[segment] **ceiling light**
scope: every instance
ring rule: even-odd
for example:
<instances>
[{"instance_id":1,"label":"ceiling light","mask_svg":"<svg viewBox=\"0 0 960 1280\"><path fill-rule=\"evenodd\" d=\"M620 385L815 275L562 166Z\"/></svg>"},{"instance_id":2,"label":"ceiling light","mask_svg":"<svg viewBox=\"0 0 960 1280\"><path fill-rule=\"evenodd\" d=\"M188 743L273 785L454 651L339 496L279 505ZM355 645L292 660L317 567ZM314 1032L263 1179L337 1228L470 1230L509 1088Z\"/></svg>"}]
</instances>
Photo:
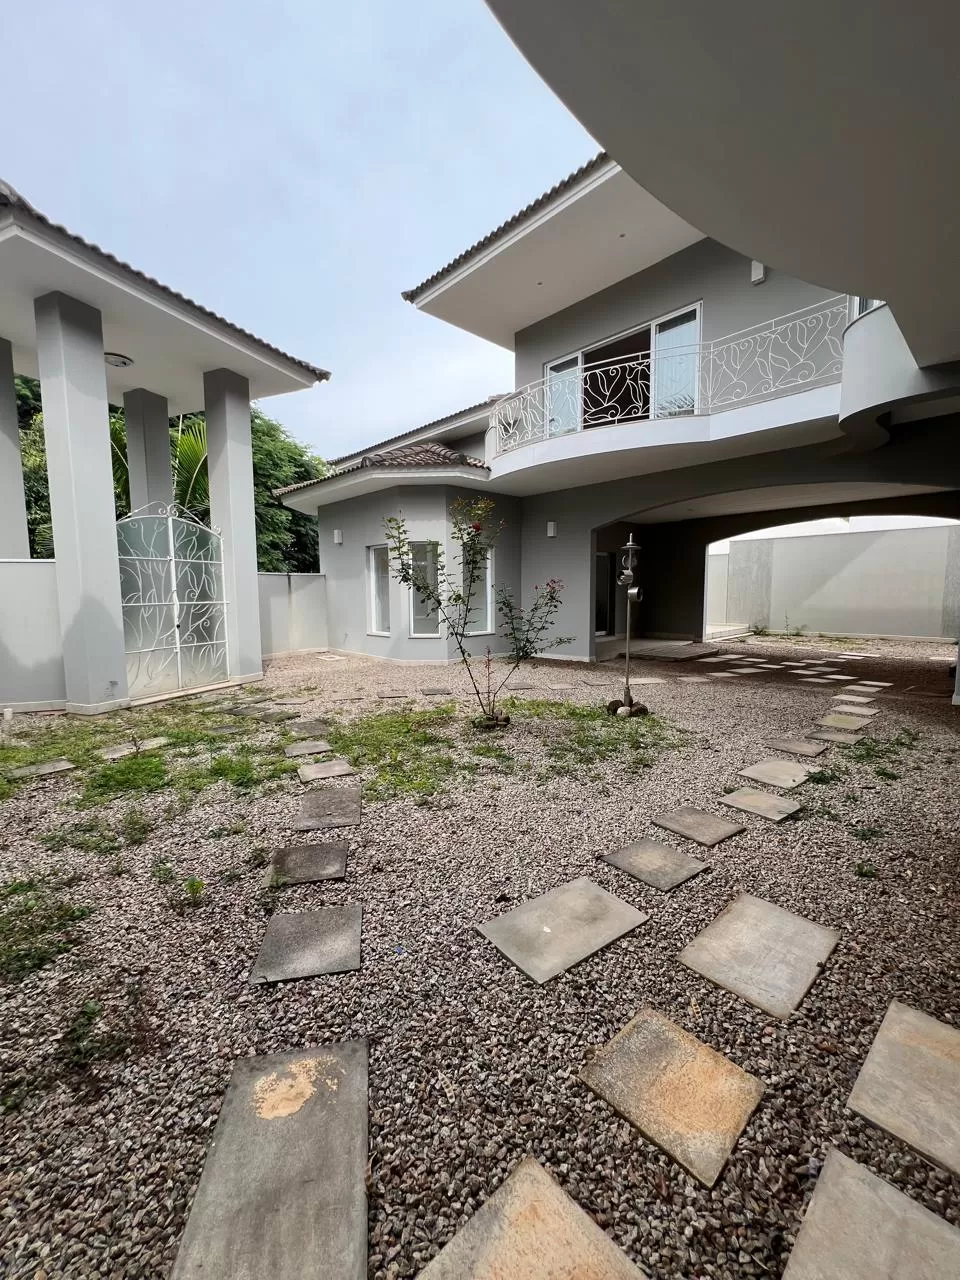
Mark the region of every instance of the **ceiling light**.
<instances>
[{"instance_id":1,"label":"ceiling light","mask_svg":"<svg viewBox=\"0 0 960 1280\"><path fill-rule=\"evenodd\" d=\"M134 360L130 357L124 354L115 352L105 352L104 357L105 363L110 366L116 368L126 368L134 365Z\"/></svg>"}]
</instances>

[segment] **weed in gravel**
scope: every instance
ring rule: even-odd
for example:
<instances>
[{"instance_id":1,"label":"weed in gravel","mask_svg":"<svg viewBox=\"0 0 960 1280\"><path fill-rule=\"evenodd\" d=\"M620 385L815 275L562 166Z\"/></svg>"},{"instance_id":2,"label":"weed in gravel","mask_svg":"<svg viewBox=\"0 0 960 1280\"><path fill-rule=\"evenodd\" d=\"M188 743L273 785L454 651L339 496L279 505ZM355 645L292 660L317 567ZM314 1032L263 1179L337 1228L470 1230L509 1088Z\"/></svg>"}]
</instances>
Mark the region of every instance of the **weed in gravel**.
<instances>
[{"instance_id":1,"label":"weed in gravel","mask_svg":"<svg viewBox=\"0 0 960 1280\"><path fill-rule=\"evenodd\" d=\"M262 847L255 847L250 853L246 859L247 865L256 868L265 866L270 862L272 854L270 849Z\"/></svg>"},{"instance_id":2,"label":"weed in gravel","mask_svg":"<svg viewBox=\"0 0 960 1280\"><path fill-rule=\"evenodd\" d=\"M861 861L856 864L855 873L858 877L868 879L876 879L878 875L877 867L872 862L866 861Z\"/></svg>"},{"instance_id":3,"label":"weed in gravel","mask_svg":"<svg viewBox=\"0 0 960 1280\"><path fill-rule=\"evenodd\" d=\"M848 770L842 767L838 768L823 768L815 770L807 774L806 781L821 785L829 785L847 776Z\"/></svg>"},{"instance_id":4,"label":"weed in gravel","mask_svg":"<svg viewBox=\"0 0 960 1280\"><path fill-rule=\"evenodd\" d=\"M220 873L220 879L222 883L229 884L238 882L242 877L242 873L238 868L232 867L228 867Z\"/></svg>"},{"instance_id":5,"label":"weed in gravel","mask_svg":"<svg viewBox=\"0 0 960 1280\"><path fill-rule=\"evenodd\" d=\"M879 765L874 767L874 772L877 777L881 779L890 781L899 780L901 776L900 774L883 765Z\"/></svg>"},{"instance_id":6,"label":"weed in gravel","mask_svg":"<svg viewBox=\"0 0 960 1280\"><path fill-rule=\"evenodd\" d=\"M398 710L365 716L330 728L326 735L334 750L344 755L355 768L373 770L373 778L364 783L365 794L372 798L383 799L398 795L427 796L434 794L454 775L468 769L453 755L449 738L437 730L453 719L453 706L441 706L427 710Z\"/></svg>"},{"instance_id":7,"label":"weed in gravel","mask_svg":"<svg viewBox=\"0 0 960 1280\"><path fill-rule=\"evenodd\" d=\"M190 876L184 882L184 891L188 901L191 906L199 906L202 900L205 888L205 884L203 880L194 876Z\"/></svg>"},{"instance_id":8,"label":"weed in gravel","mask_svg":"<svg viewBox=\"0 0 960 1280\"><path fill-rule=\"evenodd\" d=\"M234 823L215 826L207 832L207 839L219 839L236 835L242 834L247 830L246 822L239 821Z\"/></svg>"},{"instance_id":9,"label":"weed in gravel","mask_svg":"<svg viewBox=\"0 0 960 1280\"><path fill-rule=\"evenodd\" d=\"M109 866L109 874L115 877L120 877L128 874L128 868L124 858L118 857L112 860Z\"/></svg>"},{"instance_id":10,"label":"weed in gravel","mask_svg":"<svg viewBox=\"0 0 960 1280\"><path fill-rule=\"evenodd\" d=\"M128 1047L128 1039L115 1031L95 1030L103 1015L103 1005L99 1000L91 999L83 1002L69 1023L61 1041L59 1057L65 1067L73 1071L86 1070L97 1062L115 1059L123 1055Z\"/></svg>"},{"instance_id":11,"label":"weed in gravel","mask_svg":"<svg viewBox=\"0 0 960 1280\"><path fill-rule=\"evenodd\" d=\"M861 826L853 829L853 833L856 838L865 842L871 842L879 838L883 833L881 828L870 826Z\"/></svg>"},{"instance_id":12,"label":"weed in gravel","mask_svg":"<svg viewBox=\"0 0 960 1280\"><path fill-rule=\"evenodd\" d=\"M71 949L81 940L79 932L73 926L90 915L90 908L74 905L58 896L57 888L41 879L10 882L0 887L0 976L12 980L20 979L52 962L57 956Z\"/></svg>"},{"instance_id":13,"label":"weed in gravel","mask_svg":"<svg viewBox=\"0 0 960 1280\"><path fill-rule=\"evenodd\" d=\"M851 803L858 803L860 799L859 793L855 791L849 791L844 794L844 800Z\"/></svg>"},{"instance_id":14,"label":"weed in gravel","mask_svg":"<svg viewBox=\"0 0 960 1280\"><path fill-rule=\"evenodd\" d=\"M898 757L904 750L912 750L916 745L920 736L917 732L903 728L894 737L885 740L870 738L865 738L860 742L844 748L847 757L858 763L874 763Z\"/></svg>"},{"instance_id":15,"label":"weed in gravel","mask_svg":"<svg viewBox=\"0 0 960 1280\"><path fill-rule=\"evenodd\" d=\"M52 851L59 852L68 848L100 854L115 854L120 848L115 832L104 821L94 818L55 828L39 837L39 842Z\"/></svg>"},{"instance_id":16,"label":"weed in gravel","mask_svg":"<svg viewBox=\"0 0 960 1280\"><path fill-rule=\"evenodd\" d=\"M541 720L545 725L545 752L551 762L550 771L555 775L570 775L599 762L617 756L626 756L628 768L637 770L650 766L661 754L682 744L682 731L653 715L628 718L611 717L604 706L584 705L540 699L526 700L508 697L502 708L512 715Z\"/></svg>"},{"instance_id":17,"label":"weed in gravel","mask_svg":"<svg viewBox=\"0 0 960 1280\"><path fill-rule=\"evenodd\" d=\"M160 884L166 884L171 883L174 877L174 869L171 863L167 861L157 859L152 865L151 870L151 874L154 880Z\"/></svg>"},{"instance_id":18,"label":"weed in gravel","mask_svg":"<svg viewBox=\"0 0 960 1280\"><path fill-rule=\"evenodd\" d=\"M88 777L78 802L81 807L88 807L111 800L120 795L132 792L146 793L158 790L168 785L169 779L163 757L152 754L135 754L105 765L94 770Z\"/></svg>"},{"instance_id":19,"label":"weed in gravel","mask_svg":"<svg viewBox=\"0 0 960 1280\"><path fill-rule=\"evenodd\" d=\"M154 828L154 823L140 810L131 806L121 816L118 827L119 833L125 844L129 846L137 846L144 842Z\"/></svg>"}]
</instances>

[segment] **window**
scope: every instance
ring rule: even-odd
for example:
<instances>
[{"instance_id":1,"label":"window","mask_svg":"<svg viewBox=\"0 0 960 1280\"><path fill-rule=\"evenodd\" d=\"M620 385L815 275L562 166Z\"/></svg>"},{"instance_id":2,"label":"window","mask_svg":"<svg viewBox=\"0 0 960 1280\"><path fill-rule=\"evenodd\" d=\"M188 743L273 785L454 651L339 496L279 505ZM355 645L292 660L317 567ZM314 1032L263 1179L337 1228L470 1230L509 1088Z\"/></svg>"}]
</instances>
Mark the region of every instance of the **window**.
<instances>
[{"instance_id":1,"label":"window","mask_svg":"<svg viewBox=\"0 0 960 1280\"><path fill-rule=\"evenodd\" d=\"M372 634L390 635L389 553L386 544L368 547L368 578L369 588L370 630Z\"/></svg>"},{"instance_id":2,"label":"window","mask_svg":"<svg viewBox=\"0 0 960 1280\"><path fill-rule=\"evenodd\" d=\"M851 318L854 319L874 309L882 304L882 300L856 296L851 298Z\"/></svg>"},{"instance_id":3,"label":"window","mask_svg":"<svg viewBox=\"0 0 960 1280\"><path fill-rule=\"evenodd\" d=\"M411 605L410 636L438 636L440 629L439 615L434 606L427 598L411 588L410 595ZM439 544L435 542L410 543L413 566L418 577L424 576L435 591L438 587L439 575Z\"/></svg>"},{"instance_id":4,"label":"window","mask_svg":"<svg viewBox=\"0 0 960 1280\"><path fill-rule=\"evenodd\" d=\"M492 633L495 629L493 622L493 596L492 549L488 549L479 568L477 580L474 584L470 604L470 610L466 630L466 635L482 635ZM463 568L463 590L465 596L468 588L466 566Z\"/></svg>"},{"instance_id":5,"label":"window","mask_svg":"<svg viewBox=\"0 0 960 1280\"><path fill-rule=\"evenodd\" d=\"M545 396L546 435L550 437L563 435L578 431L580 427L580 356L576 355L567 359L555 362L547 366Z\"/></svg>"},{"instance_id":6,"label":"window","mask_svg":"<svg viewBox=\"0 0 960 1280\"><path fill-rule=\"evenodd\" d=\"M697 308L692 308L656 323L654 329L653 386L651 416L657 418L688 415L696 412L699 326Z\"/></svg>"}]
</instances>

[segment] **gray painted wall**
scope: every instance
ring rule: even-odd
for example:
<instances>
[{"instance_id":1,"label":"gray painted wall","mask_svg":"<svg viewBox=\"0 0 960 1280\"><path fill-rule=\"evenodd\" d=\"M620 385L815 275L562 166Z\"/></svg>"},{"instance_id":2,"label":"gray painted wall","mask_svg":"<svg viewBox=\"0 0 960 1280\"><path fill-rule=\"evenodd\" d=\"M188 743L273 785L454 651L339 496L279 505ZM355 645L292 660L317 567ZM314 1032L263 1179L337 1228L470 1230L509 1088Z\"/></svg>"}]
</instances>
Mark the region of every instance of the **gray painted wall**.
<instances>
[{"instance_id":1,"label":"gray painted wall","mask_svg":"<svg viewBox=\"0 0 960 1280\"><path fill-rule=\"evenodd\" d=\"M56 562L52 560L0 560L0 661L0 706L12 706L20 710L41 709L64 704L66 695L59 609Z\"/></svg>"},{"instance_id":2,"label":"gray painted wall","mask_svg":"<svg viewBox=\"0 0 960 1280\"><path fill-rule=\"evenodd\" d=\"M729 556L709 556L708 599L721 600L721 580L726 579L725 611L714 607L710 621L761 625L776 630L800 626L812 632L856 635L884 635L956 638L960 626L960 526L937 527L732 541Z\"/></svg>"},{"instance_id":3,"label":"gray painted wall","mask_svg":"<svg viewBox=\"0 0 960 1280\"><path fill-rule=\"evenodd\" d=\"M707 578L707 599L706 616L708 626L721 626L726 623L729 554L718 553L709 555Z\"/></svg>"},{"instance_id":4,"label":"gray painted wall","mask_svg":"<svg viewBox=\"0 0 960 1280\"><path fill-rule=\"evenodd\" d=\"M322 574L300 573L291 574L261 573L258 577L261 639L264 658L291 652L324 649L328 646L326 582Z\"/></svg>"},{"instance_id":5,"label":"gray painted wall","mask_svg":"<svg viewBox=\"0 0 960 1280\"><path fill-rule=\"evenodd\" d=\"M750 261L715 241L704 240L523 330L515 337L515 385L519 387L542 378L545 363L636 327L652 319L702 301L701 337L704 342L753 326L829 298L834 294L769 268L764 283L750 284Z\"/></svg>"}]
</instances>

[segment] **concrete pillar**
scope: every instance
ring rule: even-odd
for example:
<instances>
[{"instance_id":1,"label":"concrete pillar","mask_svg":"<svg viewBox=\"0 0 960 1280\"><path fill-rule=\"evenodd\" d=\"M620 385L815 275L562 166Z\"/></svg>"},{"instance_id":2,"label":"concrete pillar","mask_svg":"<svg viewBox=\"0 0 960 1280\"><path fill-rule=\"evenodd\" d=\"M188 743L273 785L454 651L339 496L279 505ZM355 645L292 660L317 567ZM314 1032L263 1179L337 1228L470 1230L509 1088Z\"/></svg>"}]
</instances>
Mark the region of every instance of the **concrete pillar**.
<instances>
[{"instance_id":1,"label":"concrete pillar","mask_svg":"<svg viewBox=\"0 0 960 1280\"><path fill-rule=\"evenodd\" d=\"M136 511L150 504L172 505L173 495L169 425L167 398L143 389L135 389L124 393L124 410L131 511Z\"/></svg>"},{"instance_id":2,"label":"concrete pillar","mask_svg":"<svg viewBox=\"0 0 960 1280\"><path fill-rule=\"evenodd\" d=\"M68 712L96 713L127 705L127 683L101 314L93 308L62 293L50 293L35 300L37 346L55 550L59 608Z\"/></svg>"},{"instance_id":3,"label":"concrete pillar","mask_svg":"<svg viewBox=\"0 0 960 1280\"><path fill-rule=\"evenodd\" d=\"M262 674L250 414L249 380L225 368L204 373L204 397L207 437L211 525L219 528L223 542L223 562L229 675L233 679L259 678Z\"/></svg>"},{"instance_id":4,"label":"concrete pillar","mask_svg":"<svg viewBox=\"0 0 960 1280\"><path fill-rule=\"evenodd\" d=\"M30 559L30 554L24 491L11 343L0 337L0 559Z\"/></svg>"}]
</instances>

